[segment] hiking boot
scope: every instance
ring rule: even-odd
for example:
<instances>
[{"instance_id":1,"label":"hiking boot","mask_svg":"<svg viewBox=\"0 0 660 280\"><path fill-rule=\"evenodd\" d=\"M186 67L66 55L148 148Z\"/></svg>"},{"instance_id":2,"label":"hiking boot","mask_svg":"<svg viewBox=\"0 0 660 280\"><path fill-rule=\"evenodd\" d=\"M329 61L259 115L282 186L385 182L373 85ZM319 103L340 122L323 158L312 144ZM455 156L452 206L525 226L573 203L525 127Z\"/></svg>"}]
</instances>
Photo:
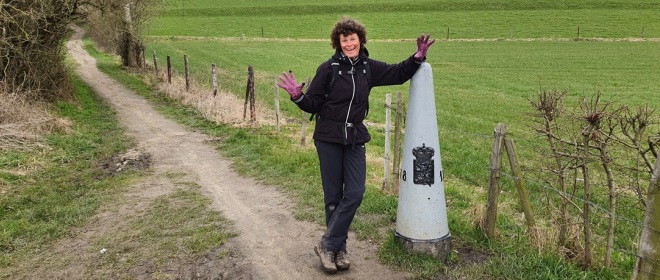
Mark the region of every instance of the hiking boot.
<instances>
[{"instance_id":1,"label":"hiking boot","mask_svg":"<svg viewBox=\"0 0 660 280\"><path fill-rule=\"evenodd\" d=\"M329 251L323 247L323 246L322 242L319 242L314 248L315 253L320 257L320 260L323 267L326 272L330 274L337 272L337 267L335 263L335 252Z\"/></svg>"},{"instance_id":2,"label":"hiking boot","mask_svg":"<svg viewBox=\"0 0 660 280\"><path fill-rule=\"evenodd\" d=\"M350 264L349 259L347 253L347 251L343 250L341 250L336 253L336 257L335 262L338 270L346 270L350 268Z\"/></svg>"}]
</instances>

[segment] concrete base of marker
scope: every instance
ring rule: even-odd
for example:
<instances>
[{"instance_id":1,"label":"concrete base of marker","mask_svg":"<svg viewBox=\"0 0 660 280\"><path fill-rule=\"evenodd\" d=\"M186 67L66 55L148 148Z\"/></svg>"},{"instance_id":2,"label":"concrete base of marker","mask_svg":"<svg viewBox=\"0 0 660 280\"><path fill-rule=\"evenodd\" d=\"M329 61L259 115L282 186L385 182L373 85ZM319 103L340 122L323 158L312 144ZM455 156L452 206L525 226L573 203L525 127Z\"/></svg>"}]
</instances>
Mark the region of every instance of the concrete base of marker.
<instances>
[{"instance_id":1,"label":"concrete base of marker","mask_svg":"<svg viewBox=\"0 0 660 280\"><path fill-rule=\"evenodd\" d=\"M441 238L432 240L418 240L406 237L401 235L397 232L395 232L395 236L398 241L403 245L406 250L410 252L426 254L431 255L445 262L447 261L452 249L451 238L451 234L447 234L447 235Z\"/></svg>"}]
</instances>

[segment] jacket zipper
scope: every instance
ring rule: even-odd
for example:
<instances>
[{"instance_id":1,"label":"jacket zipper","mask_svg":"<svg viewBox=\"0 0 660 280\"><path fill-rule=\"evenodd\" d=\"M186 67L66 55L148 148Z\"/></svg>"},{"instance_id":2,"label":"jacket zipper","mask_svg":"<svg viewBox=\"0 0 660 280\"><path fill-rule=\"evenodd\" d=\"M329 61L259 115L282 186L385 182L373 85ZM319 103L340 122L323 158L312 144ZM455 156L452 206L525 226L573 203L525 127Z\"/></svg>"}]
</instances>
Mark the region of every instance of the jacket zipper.
<instances>
[{"instance_id":1,"label":"jacket zipper","mask_svg":"<svg viewBox=\"0 0 660 280\"><path fill-rule=\"evenodd\" d=\"M350 100L345 122L344 127L344 145L346 145L348 141L348 126L349 122L348 121L350 114L350 113L352 106L353 101L355 97L356 88L355 79L355 70L354 66L356 62L360 59L356 59L354 63L349 57L349 61L351 64L351 72L350 70L352 82L353 87L351 100Z\"/></svg>"}]
</instances>

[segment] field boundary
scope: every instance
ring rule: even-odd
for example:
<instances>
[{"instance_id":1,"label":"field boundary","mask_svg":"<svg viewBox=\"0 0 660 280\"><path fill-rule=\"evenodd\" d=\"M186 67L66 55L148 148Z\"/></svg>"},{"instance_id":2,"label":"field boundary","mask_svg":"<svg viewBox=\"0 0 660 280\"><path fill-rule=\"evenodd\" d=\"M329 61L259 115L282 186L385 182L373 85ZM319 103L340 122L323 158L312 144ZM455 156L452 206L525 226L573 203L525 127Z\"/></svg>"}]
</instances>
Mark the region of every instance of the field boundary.
<instances>
[{"instance_id":1,"label":"field boundary","mask_svg":"<svg viewBox=\"0 0 660 280\"><path fill-rule=\"evenodd\" d=\"M497 42L501 41L506 42L551 42L555 41L559 42L582 41L607 42L660 42L660 38L637 38L633 37L627 38L608 38L596 37L592 38L584 37L579 38L495 38L478 38L450 39L438 38L437 40L448 42ZM163 41L170 40L209 41L252 41L275 42L329 42L329 39L295 38L274 38L252 37L217 37L195 36L165 36L147 35L143 38ZM408 38L406 39L369 39L369 42L414 42L417 40Z\"/></svg>"}]
</instances>

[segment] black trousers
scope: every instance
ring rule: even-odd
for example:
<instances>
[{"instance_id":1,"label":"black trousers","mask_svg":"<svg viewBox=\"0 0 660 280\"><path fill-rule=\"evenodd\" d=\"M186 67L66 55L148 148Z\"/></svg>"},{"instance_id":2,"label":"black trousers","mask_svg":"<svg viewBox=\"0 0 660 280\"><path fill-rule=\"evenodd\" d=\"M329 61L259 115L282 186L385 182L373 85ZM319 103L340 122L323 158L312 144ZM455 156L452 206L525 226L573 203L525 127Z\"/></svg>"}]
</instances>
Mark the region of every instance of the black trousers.
<instances>
[{"instance_id":1,"label":"black trousers","mask_svg":"<svg viewBox=\"0 0 660 280\"><path fill-rule=\"evenodd\" d=\"M346 241L348 237L348 231L356 212L362 201L365 190L366 178L366 150L364 144L346 145L315 140L314 142L316 147L320 164L320 170L323 188L327 229L323 236L322 240L324 247L331 251L346 250Z\"/></svg>"}]
</instances>

